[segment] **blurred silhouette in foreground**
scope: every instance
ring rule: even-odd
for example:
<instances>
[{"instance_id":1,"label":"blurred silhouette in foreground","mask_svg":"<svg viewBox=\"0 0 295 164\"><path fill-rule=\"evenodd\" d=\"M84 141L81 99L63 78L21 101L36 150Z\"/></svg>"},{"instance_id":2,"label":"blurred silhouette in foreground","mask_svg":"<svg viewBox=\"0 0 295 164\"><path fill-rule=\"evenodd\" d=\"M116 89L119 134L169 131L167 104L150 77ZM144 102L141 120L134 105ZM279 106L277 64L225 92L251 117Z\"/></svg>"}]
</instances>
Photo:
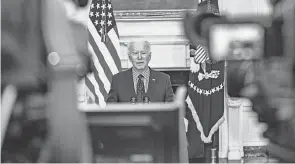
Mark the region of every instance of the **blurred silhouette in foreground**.
<instances>
[{"instance_id":1,"label":"blurred silhouette in foreground","mask_svg":"<svg viewBox=\"0 0 295 164\"><path fill-rule=\"evenodd\" d=\"M80 114L76 106L76 81L90 70L90 59L85 45L87 44L87 29L75 22L68 20L63 4L61 0L3 0L1 3L1 22L2 26L1 31L2 36L1 57L1 99L1 130L2 134L1 139L1 162L48 162L45 158L51 159L50 162L82 162L82 155L81 148L84 143L81 143L82 138L87 141L85 135L86 125L83 121L83 115ZM71 2L83 7L86 1L79 3L76 0Z\"/></svg>"}]
</instances>

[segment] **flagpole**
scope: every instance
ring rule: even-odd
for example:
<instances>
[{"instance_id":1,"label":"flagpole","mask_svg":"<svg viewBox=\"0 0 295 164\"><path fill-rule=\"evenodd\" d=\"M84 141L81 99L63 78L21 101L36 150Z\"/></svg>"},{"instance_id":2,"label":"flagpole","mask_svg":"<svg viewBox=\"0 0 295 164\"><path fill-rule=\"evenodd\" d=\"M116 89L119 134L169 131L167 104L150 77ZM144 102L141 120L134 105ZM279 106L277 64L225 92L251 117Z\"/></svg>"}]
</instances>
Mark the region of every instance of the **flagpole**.
<instances>
[{"instance_id":1,"label":"flagpole","mask_svg":"<svg viewBox=\"0 0 295 164\"><path fill-rule=\"evenodd\" d=\"M225 60L224 67L224 113L226 124L226 132L228 133L229 128L229 124L228 121L229 117L228 112L229 114L228 107L228 101L229 97L227 93L228 89L226 88L228 88L227 81L227 70L228 64L227 60ZM229 138L227 133L226 141L227 140L226 144L225 147L226 145L225 151L226 149L226 157L228 157L229 143Z\"/></svg>"},{"instance_id":2,"label":"flagpole","mask_svg":"<svg viewBox=\"0 0 295 164\"><path fill-rule=\"evenodd\" d=\"M103 10L102 13L105 13L105 14L102 19L104 23L102 26L103 31L102 29L103 32L102 33L102 42L106 43L104 42L106 42L107 28L106 15L106 8L103 8L105 9L101 9ZM107 4L105 2L105 0L102 1L103 5Z\"/></svg>"}]
</instances>

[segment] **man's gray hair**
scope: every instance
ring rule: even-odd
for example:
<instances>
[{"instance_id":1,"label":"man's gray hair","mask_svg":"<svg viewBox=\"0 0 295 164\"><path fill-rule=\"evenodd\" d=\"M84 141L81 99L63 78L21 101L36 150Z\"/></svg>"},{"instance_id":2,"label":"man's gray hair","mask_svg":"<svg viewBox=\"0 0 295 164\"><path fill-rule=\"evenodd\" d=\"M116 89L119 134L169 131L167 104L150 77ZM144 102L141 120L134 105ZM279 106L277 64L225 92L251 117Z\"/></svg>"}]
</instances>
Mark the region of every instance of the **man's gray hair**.
<instances>
[{"instance_id":1,"label":"man's gray hair","mask_svg":"<svg viewBox=\"0 0 295 164\"><path fill-rule=\"evenodd\" d=\"M144 45L144 49L146 49L149 53L151 50L151 46L150 42L146 41L147 40L143 40L141 41L131 41L128 45L128 54L129 54L133 51L134 47L134 44L138 43L142 43Z\"/></svg>"}]
</instances>

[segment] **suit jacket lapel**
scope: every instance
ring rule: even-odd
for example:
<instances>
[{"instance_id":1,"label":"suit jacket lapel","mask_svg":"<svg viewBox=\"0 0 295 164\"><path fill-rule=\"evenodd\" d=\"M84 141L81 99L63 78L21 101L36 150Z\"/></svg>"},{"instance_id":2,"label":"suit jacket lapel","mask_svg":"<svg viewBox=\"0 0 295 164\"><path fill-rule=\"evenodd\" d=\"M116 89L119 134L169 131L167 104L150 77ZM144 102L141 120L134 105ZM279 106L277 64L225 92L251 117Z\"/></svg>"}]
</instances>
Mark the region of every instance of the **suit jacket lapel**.
<instances>
[{"instance_id":1,"label":"suit jacket lapel","mask_svg":"<svg viewBox=\"0 0 295 164\"><path fill-rule=\"evenodd\" d=\"M156 90L156 86L157 80L155 74L155 73L150 67L150 73L149 82L147 94L149 98L151 98L155 96L154 94L157 92L155 92Z\"/></svg>"},{"instance_id":2,"label":"suit jacket lapel","mask_svg":"<svg viewBox=\"0 0 295 164\"><path fill-rule=\"evenodd\" d=\"M132 69L129 69L127 75L128 76L127 79L126 77L127 83L125 87L127 87L128 90L131 91L132 95L136 95L134 87L134 83L132 73Z\"/></svg>"}]
</instances>

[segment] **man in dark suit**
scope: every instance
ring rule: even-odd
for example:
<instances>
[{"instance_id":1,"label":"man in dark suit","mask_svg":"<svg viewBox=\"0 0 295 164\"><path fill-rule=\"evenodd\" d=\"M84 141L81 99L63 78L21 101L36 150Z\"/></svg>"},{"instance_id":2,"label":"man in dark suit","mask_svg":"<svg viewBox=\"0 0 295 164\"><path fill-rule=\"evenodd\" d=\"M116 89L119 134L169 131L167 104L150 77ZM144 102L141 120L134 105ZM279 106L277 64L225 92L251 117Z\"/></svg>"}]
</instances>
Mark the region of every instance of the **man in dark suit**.
<instances>
[{"instance_id":1,"label":"man in dark suit","mask_svg":"<svg viewBox=\"0 0 295 164\"><path fill-rule=\"evenodd\" d=\"M150 61L151 57L151 47L149 41L139 41L135 42L131 42L128 47L128 51L129 59L133 66L132 68L125 71L120 72L113 76L111 87L108 95L107 102L135 102L139 103L148 102L172 102L174 98L173 90L171 85L170 76L164 73L153 70L147 65Z\"/></svg>"}]
</instances>

